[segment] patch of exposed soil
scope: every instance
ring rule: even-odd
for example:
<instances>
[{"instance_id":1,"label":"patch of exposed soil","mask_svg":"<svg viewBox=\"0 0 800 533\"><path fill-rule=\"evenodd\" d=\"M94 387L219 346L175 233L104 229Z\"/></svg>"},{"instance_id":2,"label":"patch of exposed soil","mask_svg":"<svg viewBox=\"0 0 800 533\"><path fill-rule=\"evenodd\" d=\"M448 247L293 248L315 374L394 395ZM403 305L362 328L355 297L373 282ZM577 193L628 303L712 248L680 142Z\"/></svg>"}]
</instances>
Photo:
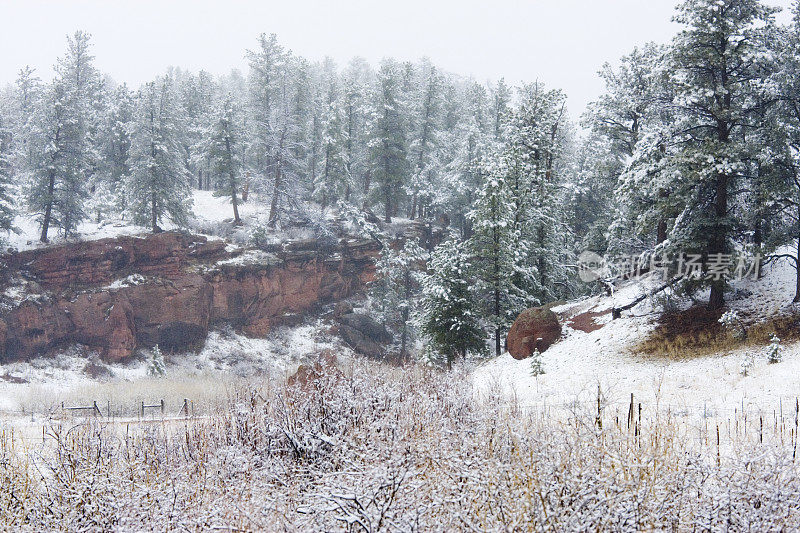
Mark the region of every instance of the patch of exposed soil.
<instances>
[{"instance_id":1,"label":"patch of exposed soil","mask_svg":"<svg viewBox=\"0 0 800 533\"><path fill-rule=\"evenodd\" d=\"M605 325L595 320L596 318L607 315L611 313L611 309L607 309L602 311L586 311L578 314L570 318L567 322L567 326L573 329L587 333L593 332L602 328Z\"/></svg>"}]
</instances>

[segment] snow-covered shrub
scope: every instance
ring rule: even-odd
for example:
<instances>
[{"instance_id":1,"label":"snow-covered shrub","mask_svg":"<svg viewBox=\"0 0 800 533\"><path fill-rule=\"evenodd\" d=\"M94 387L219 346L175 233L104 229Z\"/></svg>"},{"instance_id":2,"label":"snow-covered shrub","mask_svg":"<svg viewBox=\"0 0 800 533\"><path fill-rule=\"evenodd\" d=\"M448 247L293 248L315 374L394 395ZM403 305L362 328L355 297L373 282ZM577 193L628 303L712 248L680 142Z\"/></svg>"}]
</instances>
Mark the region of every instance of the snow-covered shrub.
<instances>
[{"instance_id":1,"label":"snow-covered shrub","mask_svg":"<svg viewBox=\"0 0 800 533\"><path fill-rule=\"evenodd\" d=\"M163 377L166 373L166 367L163 355L158 345L156 345L151 352L151 357L148 363L148 367L147 369L148 375L155 377Z\"/></svg>"},{"instance_id":2,"label":"snow-covered shrub","mask_svg":"<svg viewBox=\"0 0 800 533\"><path fill-rule=\"evenodd\" d=\"M772 333L770 341L771 343L768 347L766 353L766 358L768 363L772 364L780 362L782 358L782 348L780 344L781 340L778 336Z\"/></svg>"},{"instance_id":3,"label":"snow-covered shrub","mask_svg":"<svg viewBox=\"0 0 800 533\"><path fill-rule=\"evenodd\" d=\"M719 321L735 340L744 340L747 336L747 332L743 322L742 321L735 310L729 310L720 317Z\"/></svg>"},{"instance_id":4,"label":"snow-covered shrub","mask_svg":"<svg viewBox=\"0 0 800 533\"><path fill-rule=\"evenodd\" d=\"M271 236L269 231L264 225L258 225L253 228L250 234L250 243L257 248L261 249L265 249L274 244L274 240Z\"/></svg>"}]
</instances>

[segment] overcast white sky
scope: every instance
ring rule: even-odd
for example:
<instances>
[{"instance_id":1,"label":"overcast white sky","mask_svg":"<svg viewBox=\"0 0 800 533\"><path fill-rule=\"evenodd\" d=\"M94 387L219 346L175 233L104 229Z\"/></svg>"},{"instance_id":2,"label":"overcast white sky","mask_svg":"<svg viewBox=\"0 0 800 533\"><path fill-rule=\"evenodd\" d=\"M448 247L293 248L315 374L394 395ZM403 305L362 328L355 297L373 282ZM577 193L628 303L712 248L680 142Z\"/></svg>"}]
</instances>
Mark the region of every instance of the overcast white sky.
<instances>
[{"instance_id":1,"label":"overcast white sky","mask_svg":"<svg viewBox=\"0 0 800 533\"><path fill-rule=\"evenodd\" d=\"M329 55L342 65L357 54L374 63L387 56L403 60L427 56L447 70L485 81L504 77L512 83L539 80L565 90L574 117L604 88L596 73L605 61L613 61L637 45L651 40L666 42L677 30L670 20L677 0L447 0L396 0L391 2L359 0L222 0L154 0L0 0L0 51L0 86L14 80L21 66L32 65L43 79L50 78L56 57L64 53L66 35L80 29L92 33L97 66L118 81L137 86L165 70L170 65L220 74L237 67L245 71L244 50L254 47L259 33L276 33L283 45L314 61ZM769 4L788 6L791 0L768 0Z\"/></svg>"}]
</instances>

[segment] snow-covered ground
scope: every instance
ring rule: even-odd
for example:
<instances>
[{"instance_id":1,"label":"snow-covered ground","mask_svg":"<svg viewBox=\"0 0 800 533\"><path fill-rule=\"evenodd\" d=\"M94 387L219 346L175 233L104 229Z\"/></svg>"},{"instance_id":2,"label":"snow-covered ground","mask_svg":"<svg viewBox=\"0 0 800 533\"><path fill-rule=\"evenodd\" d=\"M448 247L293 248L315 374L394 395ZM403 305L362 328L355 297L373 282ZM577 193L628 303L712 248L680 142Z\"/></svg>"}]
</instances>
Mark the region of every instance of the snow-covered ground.
<instances>
[{"instance_id":1,"label":"snow-covered ground","mask_svg":"<svg viewBox=\"0 0 800 533\"><path fill-rule=\"evenodd\" d=\"M192 216L189 223L189 229L206 235L224 235L246 241L248 229L255 225L265 224L269 206L256 194L251 194L250 201L239 205L240 216L245 224L245 228L236 229L232 227L233 212L230 200L225 197L214 196L212 191L194 190L192 196ZM149 232L148 228L133 224L130 220L109 219L98 223L91 220L84 221L78 228L75 240L79 241L94 240L125 235L135 235ZM39 241L40 229L37 219L32 215L23 214L15 217L13 225L18 231L2 236L9 247L19 250L24 250L45 246ZM51 245L65 242L62 236L58 234L57 228L52 228L49 234ZM161 224L162 229L174 229L174 225L167 221Z\"/></svg>"},{"instance_id":2,"label":"snow-covered ground","mask_svg":"<svg viewBox=\"0 0 800 533\"><path fill-rule=\"evenodd\" d=\"M603 400L610 410L617 410L625 416L633 393L635 401L669 410L673 413L726 418L738 411L772 413L783 408L783 413L794 412L796 396L800 396L800 343L783 346L782 363L768 364L765 357L766 347L756 347L682 360L641 356L630 350L654 329L657 313L652 302L646 300L618 319L612 321L610 313L594 318L604 327L587 333L565 326L563 338L542 354L545 375L531 376L530 360L517 361L506 353L479 366L473 374L477 393L488 394L500 391L525 406L538 407L568 408L577 401L585 403L596 399L599 385ZM765 318L791 310L794 293L794 271L786 261L765 267L766 276L758 281L747 280L736 283L735 288L752 294L730 301L730 307L751 318ZM554 308L556 312L572 314L588 310L599 312L628 303L653 284L645 282L631 282L610 297L600 296ZM747 355L753 355L754 365L744 377L740 364Z\"/></svg>"}]
</instances>

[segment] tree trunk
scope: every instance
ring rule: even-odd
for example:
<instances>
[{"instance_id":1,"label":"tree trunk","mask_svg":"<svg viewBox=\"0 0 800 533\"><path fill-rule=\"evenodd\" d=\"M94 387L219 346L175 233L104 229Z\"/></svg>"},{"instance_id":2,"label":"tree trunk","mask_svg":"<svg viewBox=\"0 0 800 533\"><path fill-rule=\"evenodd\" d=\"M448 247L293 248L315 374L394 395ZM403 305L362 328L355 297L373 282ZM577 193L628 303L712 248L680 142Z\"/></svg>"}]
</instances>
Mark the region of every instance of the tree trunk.
<instances>
[{"instance_id":1,"label":"tree trunk","mask_svg":"<svg viewBox=\"0 0 800 533\"><path fill-rule=\"evenodd\" d=\"M494 277L493 281L494 285L494 313L499 323L500 320L500 294L499 283L501 282L499 274L499 269L500 240L499 237L498 230L495 228L493 236L494 246L493 271ZM501 352L500 327L498 326L495 331L495 352L496 356L499 356Z\"/></svg>"},{"instance_id":2,"label":"tree trunk","mask_svg":"<svg viewBox=\"0 0 800 533\"><path fill-rule=\"evenodd\" d=\"M234 226L241 226L242 224L239 216L236 186L236 179L233 167L233 157L231 145L229 136L225 140L228 161L230 162L229 171L229 185L234 215Z\"/></svg>"},{"instance_id":3,"label":"tree trunk","mask_svg":"<svg viewBox=\"0 0 800 533\"><path fill-rule=\"evenodd\" d=\"M153 233L158 233L159 229L157 223L158 219L156 193L152 191L151 196L151 227Z\"/></svg>"},{"instance_id":4,"label":"tree trunk","mask_svg":"<svg viewBox=\"0 0 800 533\"><path fill-rule=\"evenodd\" d=\"M234 225L239 226L243 225L242 221L241 221L238 209L238 204L235 179L233 172L231 172L230 179L231 186L230 187L231 190L232 204L234 215Z\"/></svg>"},{"instance_id":5,"label":"tree trunk","mask_svg":"<svg viewBox=\"0 0 800 533\"><path fill-rule=\"evenodd\" d=\"M384 187L384 192L385 214L384 221L387 223L391 223L392 212L391 191L390 187L387 183Z\"/></svg>"},{"instance_id":6,"label":"tree trunk","mask_svg":"<svg viewBox=\"0 0 800 533\"><path fill-rule=\"evenodd\" d=\"M662 218L659 221L657 228L657 239L656 244L661 244L666 240L667 236L667 224L666 220Z\"/></svg>"},{"instance_id":7,"label":"tree trunk","mask_svg":"<svg viewBox=\"0 0 800 533\"><path fill-rule=\"evenodd\" d=\"M48 193L47 200L40 238L41 242L45 243L49 242L48 236L48 232L52 216L52 210L55 180L55 171L51 169L48 175Z\"/></svg>"},{"instance_id":8,"label":"tree trunk","mask_svg":"<svg viewBox=\"0 0 800 533\"><path fill-rule=\"evenodd\" d=\"M243 203L248 201L250 184L251 178L249 171L246 176L244 187L243 186L241 197Z\"/></svg>"},{"instance_id":9,"label":"tree trunk","mask_svg":"<svg viewBox=\"0 0 800 533\"><path fill-rule=\"evenodd\" d=\"M721 221L727 216L728 180L728 174L721 174L718 178L716 188L715 214L716 220ZM708 306L710 310L716 310L721 309L724 305L724 292L726 285L726 281L724 277L718 280L713 280L711 284L711 291ZM712 238L709 254L721 254L725 252L726 238L724 227L720 225L714 228Z\"/></svg>"},{"instance_id":10,"label":"tree trunk","mask_svg":"<svg viewBox=\"0 0 800 533\"><path fill-rule=\"evenodd\" d=\"M277 168L275 174L274 186L269 215L268 224L268 228L275 228L277 223L278 215L278 200L281 183L281 172L279 168Z\"/></svg>"},{"instance_id":11,"label":"tree trunk","mask_svg":"<svg viewBox=\"0 0 800 533\"><path fill-rule=\"evenodd\" d=\"M369 199L369 192L371 184L371 170L366 170L365 177L363 193L364 198L363 199L363 205L362 207L365 211L369 205L368 197Z\"/></svg>"},{"instance_id":12,"label":"tree trunk","mask_svg":"<svg viewBox=\"0 0 800 533\"><path fill-rule=\"evenodd\" d=\"M407 346L409 313L408 304L410 300L411 287L410 278L410 270L406 269L404 273L404 294L406 303L401 314L403 322L401 338L401 343L400 358L402 362L405 362L407 358Z\"/></svg>"},{"instance_id":13,"label":"tree trunk","mask_svg":"<svg viewBox=\"0 0 800 533\"><path fill-rule=\"evenodd\" d=\"M796 294L793 301L794 303L800 302L800 231L798 231L798 241L796 249L795 263L796 269ZM800 227L800 217L798 220L798 224ZM798 209L800 216L800 206Z\"/></svg>"}]
</instances>

